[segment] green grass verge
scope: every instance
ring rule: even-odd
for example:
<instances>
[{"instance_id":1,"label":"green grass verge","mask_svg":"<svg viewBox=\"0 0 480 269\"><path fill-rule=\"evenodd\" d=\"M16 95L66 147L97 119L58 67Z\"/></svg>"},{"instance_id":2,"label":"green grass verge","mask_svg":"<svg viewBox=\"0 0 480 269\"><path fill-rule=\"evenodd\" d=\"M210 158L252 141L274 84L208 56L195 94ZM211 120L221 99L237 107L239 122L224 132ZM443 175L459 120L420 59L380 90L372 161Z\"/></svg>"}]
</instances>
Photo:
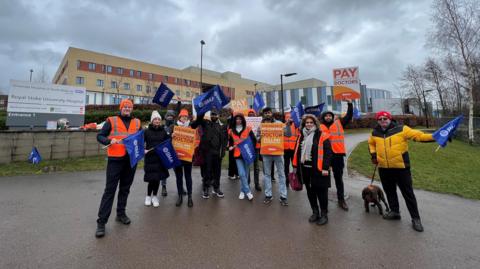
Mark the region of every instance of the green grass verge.
<instances>
[{"instance_id":1,"label":"green grass verge","mask_svg":"<svg viewBox=\"0 0 480 269\"><path fill-rule=\"evenodd\" d=\"M412 169L413 185L416 188L443 193L453 194L472 199L480 199L480 147L473 147L456 139L453 143L449 143L447 147L435 152L437 145L436 143L421 143L409 142L409 151ZM349 157L348 168L356 171L370 178L372 175L374 166L370 163L370 155L368 151L368 145L366 141L359 144ZM378 181L378 173L376 178Z\"/></svg>"},{"instance_id":2,"label":"green grass verge","mask_svg":"<svg viewBox=\"0 0 480 269\"><path fill-rule=\"evenodd\" d=\"M24 175L45 174L55 172L74 172L83 171L106 170L107 160L105 156L95 156L97 157L77 158L59 160L43 161L39 164L35 165L27 162L15 162L8 164L4 164L0 165L0 176L15 176ZM139 162L137 169L143 168L143 160Z\"/></svg>"}]
</instances>

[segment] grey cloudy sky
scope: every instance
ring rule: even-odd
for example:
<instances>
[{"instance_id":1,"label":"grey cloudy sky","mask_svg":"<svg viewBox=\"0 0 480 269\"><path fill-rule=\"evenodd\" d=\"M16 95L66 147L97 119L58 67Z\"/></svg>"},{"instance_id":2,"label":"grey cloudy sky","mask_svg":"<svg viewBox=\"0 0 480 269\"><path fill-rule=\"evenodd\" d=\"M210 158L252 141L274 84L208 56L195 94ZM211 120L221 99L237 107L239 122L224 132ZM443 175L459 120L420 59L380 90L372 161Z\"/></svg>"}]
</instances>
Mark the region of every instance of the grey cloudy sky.
<instances>
[{"instance_id":1,"label":"grey cloudy sky","mask_svg":"<svg viewBox=\"0 0 480 269\"><path fill-rule=\"evenodd\" d=\"M67 48L71 46L139 60L170 67L182 68L200 63L200 39L205 40L203 67L221 72L230 71L241 73L243 77L278 85L280 73L297 72L295 80L317 78L332 84L332 69L338 67L359 66L361 81L371 87L393 90L392 84L396 82L408 64L420 64L430 52L425 42L430 23L431 0L343 0L331 1L271 0L257 1L253 0L165 1L148 0L140 1L87 0L77 1L54 1L0 0L0 89L7 89L10 79L29 80L29 69L34 69L33 78L38 80L43 69L48 79L52 78Z\"/></svg>"}]
</instances>

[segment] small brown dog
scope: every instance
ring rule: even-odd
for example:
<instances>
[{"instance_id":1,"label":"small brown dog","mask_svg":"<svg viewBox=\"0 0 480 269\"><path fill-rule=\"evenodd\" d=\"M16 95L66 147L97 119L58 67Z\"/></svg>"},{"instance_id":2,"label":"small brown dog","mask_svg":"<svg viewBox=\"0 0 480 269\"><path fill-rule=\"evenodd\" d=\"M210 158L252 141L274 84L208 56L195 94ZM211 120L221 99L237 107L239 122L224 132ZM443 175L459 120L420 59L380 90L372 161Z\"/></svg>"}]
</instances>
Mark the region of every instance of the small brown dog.
<instances>
[{"instance_id":1,"label":"small brown dog","mask_svg":"<svg viewBox=\"0 0 480 269\"><path fill-rule=\"evenodd\" d=\"M380 203L381 200L385 204L386 210L386 212L390 210L385 200L385 196L381 188L375 185L370 184L362 190L362 197L364 201L365 211L369 213L369 204L372 203L374 204L371 206L377 206L379 211L379 215L383 215L383 210L382 206Z\"/></svg>"}]
</instances>

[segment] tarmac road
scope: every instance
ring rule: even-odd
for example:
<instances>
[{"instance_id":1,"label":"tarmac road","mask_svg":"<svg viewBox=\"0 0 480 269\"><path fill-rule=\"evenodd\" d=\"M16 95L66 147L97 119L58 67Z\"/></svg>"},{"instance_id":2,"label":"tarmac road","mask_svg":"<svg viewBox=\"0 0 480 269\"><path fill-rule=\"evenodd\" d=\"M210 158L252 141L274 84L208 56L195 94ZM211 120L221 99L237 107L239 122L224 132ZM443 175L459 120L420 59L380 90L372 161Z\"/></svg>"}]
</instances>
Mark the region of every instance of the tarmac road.
<instances>
[{"instance_id":1,"label":"tarmac road","mask_svg":"<svg viewBox=\"0 0 480 269\"><path fill-rule=\"evenodd\" d=\"M204 200L200 197L201 181L198 168L194 172L194 208L176 207L175 181L173 175L168 180L169 195L160 201L160 207L152 208L143 206L146 185L143 181L143 171L139 170L130 194L127 212L133 223L127 226L114 222L115 207L107 227L107 235L101 239L94 238L96 216L105 181L105 171L70 173L0 178L0 268L480 268L480 202L452 196L416 190L425 232L420 234L411 229L410 218L401 197L402 221L386 221L374 210L364 213L361 191L369 182L365 177L350 175L345 181L350 211L346 212L337 207L335 202L330 203L329 224L321 227L306 221L311 213L305 191L299 192L289 191L289 207L279 205L277 185L274 185L275 202L269 205L262 204L263 194L255 193L254 201L238 200L239 182L226 179L226 171L222 173L222 187L227 197ZM367 134L347 135L348 148L366 138Z\"/></svg>"}]
</instances>

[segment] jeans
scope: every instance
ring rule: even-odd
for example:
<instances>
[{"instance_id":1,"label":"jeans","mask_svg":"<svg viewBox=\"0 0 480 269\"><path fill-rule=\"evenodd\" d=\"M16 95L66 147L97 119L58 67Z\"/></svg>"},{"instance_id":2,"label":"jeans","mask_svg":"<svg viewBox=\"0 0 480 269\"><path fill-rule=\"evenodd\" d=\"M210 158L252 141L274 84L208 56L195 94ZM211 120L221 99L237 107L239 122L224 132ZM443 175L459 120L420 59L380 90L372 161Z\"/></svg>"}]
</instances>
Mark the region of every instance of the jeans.
<instances>
[{"instance_id":1,"label":"jeans","mask_svg":"<svg viewBox=\"0 0 480 269\"><path fill-rule=\"evenodd\" d=\"M284 160L283 156L279 155L278 156L272 155L262 155L264 168L264 180L265 196L272 197L272 191L271 172L272 162L275 166L277 171L278 178L278 182L280 197L286 199L287 195L286 180L284 172Z\"/></svg>"},{"instance_id":2,"label":"jeans","mask_svg":"<svg viewBox=\"0 0 480 269\"><path fill-rule=\"evenodd\" d=\"M247 175L249 174L249 170L250 166L246 164L246 162L241 158L237 158L239 159L235 159L236 163L236 164L240 178L241 184L241 192L244 192L242 193L247 194L251 192L249 187Z\"/></svg>"}]
</instances>

